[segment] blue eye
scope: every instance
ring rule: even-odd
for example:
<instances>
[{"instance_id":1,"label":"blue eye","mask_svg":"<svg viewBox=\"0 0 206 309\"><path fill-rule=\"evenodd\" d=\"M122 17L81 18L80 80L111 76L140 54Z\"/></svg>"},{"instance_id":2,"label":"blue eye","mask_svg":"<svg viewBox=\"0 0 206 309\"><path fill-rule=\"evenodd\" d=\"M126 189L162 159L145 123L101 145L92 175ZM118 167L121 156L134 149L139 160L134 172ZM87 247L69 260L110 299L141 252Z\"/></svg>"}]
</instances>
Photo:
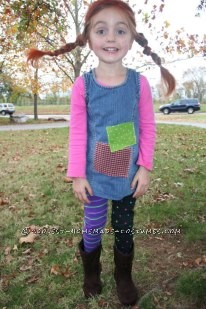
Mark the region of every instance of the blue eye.
<instances>
[{"instance_id":1,"label":"blue eye","mask_svg":"<svg viewBox=\"0 0 206 309\"><path fill-rule=\"evenodd\" d=\"M117 29L117 34L119 35L123 35L127 32L121 29L119 29L118 31Z\"/></svg>"},{"instance_id":2,"label":"blue eye","mask_svg":"<svg viewBox=\"0 0 206 309\"><path fill-rule=\"evenodd\" d=\"M95 32L100 35L104 35L106 31L104 29L100 29Z\"/></svg>"}]
</instances>

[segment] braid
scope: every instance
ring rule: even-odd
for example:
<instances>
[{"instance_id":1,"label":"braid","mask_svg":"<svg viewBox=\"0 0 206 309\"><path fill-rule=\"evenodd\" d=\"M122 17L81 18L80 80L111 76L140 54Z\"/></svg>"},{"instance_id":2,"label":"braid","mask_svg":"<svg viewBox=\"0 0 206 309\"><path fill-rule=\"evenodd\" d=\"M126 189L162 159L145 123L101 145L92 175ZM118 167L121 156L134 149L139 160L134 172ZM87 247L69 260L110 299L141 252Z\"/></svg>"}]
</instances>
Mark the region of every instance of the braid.
<instances>
[{"instance_id":1,"label":"braid","mask_svg":"<svg viewBox=\"0 0 206 309\"><path fill-rule=\"evenodd\" d=\"M152 59L160 68L162 78L167 90L167 91L166 95L168 96L169 95L174 91L176 84L175 78L173 76L168 70L163 67L161 63L161 59L156 53L152 52L152 50L148 45L148 40L144 37L143 33L136 33L135 37L135 41L142 47L144 48L142 53L148 56L151 56Z\"/></svg>"},{"instance_id":2,"label":"braid","mask_svg":"<svg viewBox=\"0 0 206 309\"><path fill-rule=\"evenodd\" d=\"M77 46L82 47L86 45L86 42L87 40L84 35L80 34L77 37L75 42L69 43L56 50L52 51L43 51L36 49L30 48L26 53L27 58L27 62L29 62L33 65L32 66L36 67L38 66L38 62L43 56L47 55L52 57L61 55L62 54L69 52L76 48Z\"/></svg>"}]
</instances>

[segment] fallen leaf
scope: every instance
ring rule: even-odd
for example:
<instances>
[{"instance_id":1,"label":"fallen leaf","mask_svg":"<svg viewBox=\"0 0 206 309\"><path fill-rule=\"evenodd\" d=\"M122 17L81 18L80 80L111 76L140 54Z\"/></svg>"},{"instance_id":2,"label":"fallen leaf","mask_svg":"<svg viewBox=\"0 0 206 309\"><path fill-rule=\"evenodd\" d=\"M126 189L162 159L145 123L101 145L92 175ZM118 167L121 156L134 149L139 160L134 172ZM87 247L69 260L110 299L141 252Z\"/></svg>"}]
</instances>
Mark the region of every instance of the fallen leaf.
<instances>
[{"instance_id":1,"label":"fallen leaf","mask_svg":"<svg viewBox=\"0 0 206 309\"><path fill-rule=\"evenodd\" d=\"M73 260L75 263L78 263L79 261L76 255Z\"/></svg>"},{"instance_id":2,"label":"fallen leaf","mask_svg":"<svg viewBox=\"0 0 206 309\"><path fill-rule=\"evenodd\" d=\"M156 198L155 196L155 201L161 202L173 199L175 199L175 196L170 193L166 192L162 192L164 193L159 193L159 194Z\"/></svg>"},{"instance_id":3,"label":"fallen leaf","mask_svg":"<svg viewBox=\"0 0 206 309\"><path fill-rule=\"evenodd\" d=\"M66 241L66 245L70 248L72 248L74 246L73 241L73 239L69 239Z\"/></svg>"},{"instance_id":4,"label":"fallen leaf","mask_svg":"<svg viewBox=\"0 0 206 309\"><path fill-rule=\"evenodd\" d=\"M10 254L8 255L6 255L5 259L8 264L14 259Z\"/></svg>"},{"instance_id":5,"label":"fallen leaf","mask_svg":"<svg viewBox=\"0 0 206 309\"><path fill-rule=\"evenodd\" d=\"M199 266L200 266L201 262L202 262L202 258L201 257L196 259L195 260L195 264Z\"/></svg>"},{"instance_id":6,"label":"fallen leaf","mask_svg":"<svg viewBox=\"0 0 206 309\"><path fill-rule=\"evenodd\" d=\"M11 251L11 247L8 246L8 248L7 246L4 252L5 255L9 255Z\"/></svg>"},{"instance_id":7,"label":"fallen leaf","mask_svg":"<svg viewBox=\"0 0 206 309\"><path fill-rule=\"evenodd\" d=\"M189 174L194 174L195 172L195 168L187 168L183 170L185 172Z\"/></svg>"},{"instance_id":8,"label":"fallen leaf","mask_svg":"<svg viewBox=\"0 0 206 309\"><path fill-rule=\"evenodd\" d=\"M58 275L61 275L61 271L59 265L54 265L51 267L50 274Z\"/></svg>"},{"instance_id":9,"label":"fallen leaf","mask_svg":"<svg viewBox=\"0 0 206 309\"><path fill-rule=\"evenodd\" d=\"M34 259L30 257L29 256L28 265L31 266L33 265Z\"/></svg>"},{"instance_id":10,"label":"fallen leaf","mask_svg":"<svg viewBox=\"0 0 206 309\"><path fill-rule=\"evenodd\" d=\"M72 183L74 181L72 179L68 177L64 177L64 182L67 183Z\"/></svg>"},{"instance_id":11,"label":"fallen leaf","mask_svg":"<svg viewBox=\"0 0 206 309\"><path fill-rule=\"evenodd\" d=\"M176 256L179 258L182 258L182 253L181 252L177 252Z\"/></svg>"},{"instance_id":12,"label":"fallen leaf","mask_svg":"<svg viewBox=\"0 0 206 309\"><path fill-rule=\"evenodd\" d=\"M26 249L26 250L21 253L25 255L30 255L32 251L31 248L30 248Z\"/></svg>"},{"instance_id":13,"label":"fallen leaf","mask_svg":"<svg viewBox=\"0 0 206 309\"><path fill-rule=\"evenodd\" d=\"M9 203L9 199L7 198L0 198L0 206L8 205Z\"/></svg>"},{"instance_id":14,"label":"fallen leaf","mask_svg":"<svg viewBox=\"0 0 206 309\"><path fill-rule=\"evenodd\" d=\"M86 306L83 304L79 304L74 308L77 309L86 309Z\"/></svg>"},{"instance_id":15,"label":"fallen leaf","mask_svg":"<svg viewBox=\"0 0 206 309\"><path fill-rule=\"evenodd\" d=\"M162 240L164 239L161 237L154 237L155 239L163 241Z\"/></svg>"},{"instance_id":16,"label":"fallen leaf","mask_svg":"<svg viewBox=\"0 0 206 309\"><path fill-rule=\"evenodd\" d=\"M13 250L14 251L18 251L18 249L17 245L14 245Z\"/></svg>"},{"instance_id":17,"label":"fallen leaf","mask_svg":"<svg viewBox=\"0 0 206 309\"><path fill-rule=\"evenodd\" d=\"M21 267L20 268L21 271L26 271L31 270L32 267L27 265L25 265Z\"/></svg>"},{"instance_id":18,"label":"fallen leaf","mask_svg":"<svg viewBox=\"0 0 206 309\"><path fill-rule=\"evenodd\" d=\"M38 253L38 258L40 259L46 255L47 253L48 255L48 250L46 249L43 250Z\"/></svg>"},{"instance_id":19,"label":"fallen leaf","mask_svg":"<svg viewBox=\"0 0 206 309\"><path fill-rule=\"evenodd\" d=\"M183 187L184 185L184 183L176 182L178 183L174 183L175 187Z\"/></svg>"},{"instance_id":20,"label":"fallen leaf","mask_svg":"<svg viewBox=\"0 0 206 309\"><path fill-rule=\"evenodd\" d=\"M26 243L33 243L35 239L39 234L40 232L40 228L38 226L32 225L28 227L26 227L22 232L23 234L23 231L26 236L24 236L19 239L19 243L21 244Z\"/></svg>"},{"instance_id":21,"label":"fallen leaf","mask_svg":"<svg viewBox=\"0 0 206 309\"><path fill-rule=\"evenodd\" d=\"M196 259L195 259L194 263L198 266L205 266L206 264L206 257L204 254L203 256Z\"/></svg>"},{"instance_id":22,"label":"fallen leaf","mask_svg":"<svg viewBox=\"0 0 206 309\"><path fill-rule=\"evenodd\" d=\"M16 210L16 206L12 205L13 206L9 206L9 210L11 211L15 211Z\"/></svg>"},{"instance_id":23,"label":"fallen leaf","mask_svg":"<svg viewBox=\"0 0 206 309\"><path fill-rule=\"evenodd\" d=\"M98 304L100 307L101 308L106 308L108 304L107 303L105 300L101 299L100 299L98 303Z\"/></svg>"},{"instance_id":24,"label":"fallen leaf","mask_svg":"<svg viewBox=\"0 0 206 309\"><path fill-rule=\"evenodd\" d=\"M71 272L70 268L68 266L65 271L62 272L62 275L66 278L71 278L74 274L75 273Z\"/></svg>"},{"instance_id":25,"label":"fallen leaf","mask_svg":"<svg viewBox=\"0 0 206 309\"><path fill-rule=\"evenodd\" d=\"M26 243L33 243L37 235L33 233L30 233L28 236L22 237L19 239L19 243L21 244Z\"/></svg>"},{"instance_id":26,"label":"fallen leaf","mask_svg":"<svg viewBox=\"0 0 206 309\"><path fill-rule=\"evenodd\" d=\"M36 282L40 279L36 276L32 276L34 277L29 278L26 280L27 284L31 284Z\"/></svg>"}]
</instances>

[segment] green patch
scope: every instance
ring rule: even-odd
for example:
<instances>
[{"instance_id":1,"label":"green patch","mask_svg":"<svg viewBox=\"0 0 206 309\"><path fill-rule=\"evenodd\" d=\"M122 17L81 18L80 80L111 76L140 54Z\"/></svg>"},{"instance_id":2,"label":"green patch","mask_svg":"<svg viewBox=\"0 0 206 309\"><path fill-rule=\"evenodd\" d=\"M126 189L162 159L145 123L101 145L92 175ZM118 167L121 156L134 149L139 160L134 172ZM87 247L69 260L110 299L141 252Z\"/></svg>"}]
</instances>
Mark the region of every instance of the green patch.
<instances>
[{"instance_id":1,"label":"green patch","mask_svg":"<svg viewBox=\"0 0 206 309\"><path fill-rule=\"evenodd\" d=\"M134 127L134 123L130 122L126 122L128 123L123 123L118 125L112 126L110 126L106 128L108 137L108 141L111 151L112 152L113 152L124 149L125 148L133 145L136 144L136 139Z\"/></svg>"}]
</instances>

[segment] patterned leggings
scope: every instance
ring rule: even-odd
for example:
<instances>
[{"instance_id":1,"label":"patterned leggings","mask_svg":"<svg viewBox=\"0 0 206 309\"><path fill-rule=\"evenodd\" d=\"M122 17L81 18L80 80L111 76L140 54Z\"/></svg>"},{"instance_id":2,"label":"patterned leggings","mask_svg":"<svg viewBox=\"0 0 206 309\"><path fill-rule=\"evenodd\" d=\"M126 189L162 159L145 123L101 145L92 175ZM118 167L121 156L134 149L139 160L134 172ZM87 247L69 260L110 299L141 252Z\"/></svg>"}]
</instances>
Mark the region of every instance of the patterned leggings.
<instances>
[{"instance_id":1,"label":"patterned leggings","mask_svg":"<svg viewBox=\"0 0 206 309\"><path fill-rule=\"evenodd\" d=\"M115 236L115 244L120 251L124 253L128 253L131 251L133 243L133 233L132 233L134 213L134 208L136 199L131 195L123 198L123 199L118 201L114 200L112 202L112 210L111 221ZM89 196L90 204L84 204L84 223L83 234L84 248L86 252L90 252L100 245L102 235L101 231L105 228L107 218L108 200L106 199L95 196Z\"/></svg>"}]
</instances>

